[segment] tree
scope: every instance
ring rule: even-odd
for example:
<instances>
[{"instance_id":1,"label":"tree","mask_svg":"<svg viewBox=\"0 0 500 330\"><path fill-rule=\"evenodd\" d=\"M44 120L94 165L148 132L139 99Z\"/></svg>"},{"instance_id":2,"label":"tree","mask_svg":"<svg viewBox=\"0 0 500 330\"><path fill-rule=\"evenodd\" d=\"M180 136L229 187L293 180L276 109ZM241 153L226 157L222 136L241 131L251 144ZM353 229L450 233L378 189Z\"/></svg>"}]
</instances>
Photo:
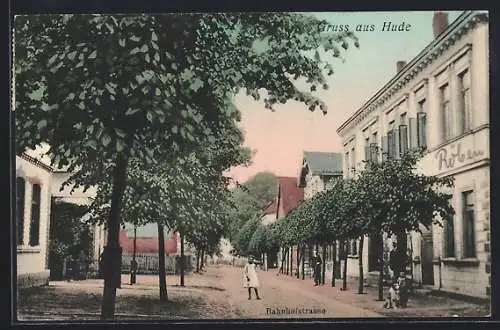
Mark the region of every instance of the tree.
<instances>
[{"instance_id":1,"label":"tree","mask_svg":"<svg viewBox=\"0 0 500 330\"><path fill-rule=\"evenodd\" d=\"M304 103L313 111L318 107L326 113L325 104L311 93L298 90L293 82L302 77L313 92L317 85L328 88L323 72L333 74L333 66L324 59L327 54L340 59L340 47L348 49L347 38L351 38L357 47L357 41L350 32L334 33L332 25L325 21L294 13L119 15L59 15L15 16L15 74L16 148L19 153L45 142L49 145L54 164L58 167L68 165L75 174L68 180L85 188L98 184L111 173L113 190L110 213L107 225L108 233L106 267L101 317L108 320L114 317L116 290L114 279L119 271L120 249L118 239L123 194L126 188L126 175L130 157L136 157L151 161L168 147L172 158L198 145L202 141L211 138L219 120L227 115L230 97L243 88L257 100L261 100L261 88L268 92L263 101L266 107L272 109L274 104L293 99ZM111 164L110 170L95 165L100 162ZM308 50L316 51L312 57L307 54Z\"/></svg>"},{"instance_id":2,"label":"tree","mask_svg":"<svg viewBox=\"0 0 500 330\"><path fill-rule=\"evenodd\" d=\"M383 233L389 236L396 235L399 249L405 253L407 249L406 234L410 231L421 232L421 226L428 228L434 223L441 225L439 218L446 218L455 212L449 203L451 195L444 192L447 188L453 187L453 177L447 177L427 176L419 173L417 165L423 154L423 150L413 150L404 154L399 158L390 158L380 162L367 162L366 167L360 174L358 178L358 195L362 195L364 203L363 215L368 221L364 229L364 233L373 235ZM379 289L379 300L383 300L383 269L382 260L380 260Z\"/></svg>"}]
</instances>

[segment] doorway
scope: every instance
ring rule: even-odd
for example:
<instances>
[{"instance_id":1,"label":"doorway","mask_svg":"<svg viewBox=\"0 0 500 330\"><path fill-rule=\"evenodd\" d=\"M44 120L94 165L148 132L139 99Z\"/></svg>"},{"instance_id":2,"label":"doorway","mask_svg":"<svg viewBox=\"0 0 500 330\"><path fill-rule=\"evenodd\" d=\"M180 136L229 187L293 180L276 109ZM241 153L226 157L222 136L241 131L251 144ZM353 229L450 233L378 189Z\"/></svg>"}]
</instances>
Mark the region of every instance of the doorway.
<instances>
[{"instance_id":1,"label":"doorway","mask_svg":"<svg viewBox=\"0 0 500 330\"><path fill-rule=\"evenodd\" d=\"M430 230L426 229L422 230L421 239L421 257L422 279L422 285L434 285L434 278L433 255L433 237L432 226Z\"/></svg>"}]
</instances>

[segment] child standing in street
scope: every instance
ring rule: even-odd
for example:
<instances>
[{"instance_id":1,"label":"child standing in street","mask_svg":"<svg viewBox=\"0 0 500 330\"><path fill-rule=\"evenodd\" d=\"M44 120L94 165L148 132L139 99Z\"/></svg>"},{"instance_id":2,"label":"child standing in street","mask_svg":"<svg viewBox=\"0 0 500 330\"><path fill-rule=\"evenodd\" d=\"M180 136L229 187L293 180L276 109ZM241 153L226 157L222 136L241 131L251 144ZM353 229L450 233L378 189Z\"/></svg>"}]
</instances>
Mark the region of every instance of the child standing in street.
<instances>
[{"instance_id":1,"label":"child standing in street","mask_svg":"<svg viewBox=\"0 0 500 330\"><path fill-rule=\"evenodd\" d=\"M244 270L244 283L243 287L248 288L248 300L252 299L251 298L251 290L253 287L256 297L257 301L258 300L262 299L259 297L258 290L259 286L260 288L260 284L256 269L255 261L250 257L247 264L245 265Z\"/></svg>"}]
</instances>

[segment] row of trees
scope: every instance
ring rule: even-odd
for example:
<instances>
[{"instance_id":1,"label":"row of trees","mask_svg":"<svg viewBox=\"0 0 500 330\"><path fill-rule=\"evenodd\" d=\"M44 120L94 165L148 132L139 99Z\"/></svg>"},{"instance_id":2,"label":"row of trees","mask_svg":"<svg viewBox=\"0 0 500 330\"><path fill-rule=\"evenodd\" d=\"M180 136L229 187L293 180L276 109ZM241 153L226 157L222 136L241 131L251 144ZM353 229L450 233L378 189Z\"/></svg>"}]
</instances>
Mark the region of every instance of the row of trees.
<instances>
[{"instance_id":1,"label":"row of trees","mask_svg":"<svg viewBox=\"0 0 500 330\"><path fill-rule=\"evenodd\" d=\"M226 194L227 183L219 170L240 162L232 150L223 148L223 155L214 158L213 151L223 145L234 147L237 136L229 138L228 131L234 128L238 114L231 102L232 96L242 89L268 109L292 99L303 103L312 111L319 107L326 114L326 105L311 93L319 86L328 87L325 76L333 74L332 63L326 58L342 58L341 49L347 49L349 37L358 47L356 38L349 32L335 33L330 23L307 15L291 13L224 13L220 14L112 15L48 15L16 16L14 23L15 140L17 154L47 142L53 166L57 168L65 167L74 174L67 182L76 188L98 186L99 190L93 209L100 219L105 219L108 234L105 255L104 286L101 317L108 320L114 317L117 282L120 270L121 250L119 244L119 228L126 222L141 223L151 221L157 222L161 241L164 226L177 230L204 249L216 239L205 239L198 233L215 222L220 229L224 221L212 203ZM307 91L299 90L295 84L299 79L306 80Z\"/></svg>"},{"instance_id":2,"label":"row of trees","mask_svg":"<svg viewBox=\"0 0 500 330\"><path fill-rule=\"evenodd\" d=\"M344 260L343 290L346 288L347 256L346 249L347 242L353 239L359 239L359 281L358 292L363 293L363 252L365 237L379 237L380 251L383 251L382 235L396 235L399 251L407 251L407 232L412 231L421 231L422 226L428 228L434 223L442 226L441 219L448 219L454 211L449 202L450 195L445 191L453 186L453 178L447 177L425 176L419 172L417 165L423 150L413 150L397 158L390 158L380 162L365 162L365 168L351 179L337 181L333 188L319 193L304 201L285 218L279 220L272 226L254 225L257 229L249 240L249 251L263 253L274 251L278 245L285 251L294 246L303 254L306 246L318 245L323 247L323 256L327 245L341 245L343 253L340 259ZM380 271L379 282L379 299L382 299L382 279L383 273L382 260L379 260ZM336 276L332 276L332 286L334 286ZM262 239L268 235L271 240ZM338 269L335 264L333 269Z\"/></svg>"}]
</instances>

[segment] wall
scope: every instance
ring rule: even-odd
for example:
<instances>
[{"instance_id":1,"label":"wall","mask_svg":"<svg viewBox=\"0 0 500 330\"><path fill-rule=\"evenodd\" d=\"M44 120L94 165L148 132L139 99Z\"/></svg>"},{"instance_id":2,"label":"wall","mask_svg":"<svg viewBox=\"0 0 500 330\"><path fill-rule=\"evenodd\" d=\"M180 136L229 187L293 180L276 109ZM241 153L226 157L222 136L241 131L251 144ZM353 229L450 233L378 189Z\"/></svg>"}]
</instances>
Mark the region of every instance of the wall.
<instances>
[{"instance_id":1,"label":"wall","mask_svg":"<svg viewBox=\"0 0 500 330\"><path fill-rule=\"evenodd\" d=\"M21 246L17 246L17 275L23 275L32 274L41 277L41 282L48 281L49 272L47 263L48 259L48 235L50 227L50 212L51 200L50 196L51 186L51 172L20 157L16 156L16 175L23 177L26 181L25 185L24 228L24 244ZM41 185L39 244L38 246L28 246L29 240L31 209L32 187L33 183L37 183Z\"/></svg>"},{"instance_id":2,"label":"wall","mask_svg":"<svg viewBox=\"0 0 500 330\"><path fill-rule=\"evenodd\" d=\"M325 186L324 182L323 181L319 175L315 175L310 171L309 171L306 176L306 185L304 188L304 199L309 199L317 193L324 190Z\"/></svg>"}]
</instances>

